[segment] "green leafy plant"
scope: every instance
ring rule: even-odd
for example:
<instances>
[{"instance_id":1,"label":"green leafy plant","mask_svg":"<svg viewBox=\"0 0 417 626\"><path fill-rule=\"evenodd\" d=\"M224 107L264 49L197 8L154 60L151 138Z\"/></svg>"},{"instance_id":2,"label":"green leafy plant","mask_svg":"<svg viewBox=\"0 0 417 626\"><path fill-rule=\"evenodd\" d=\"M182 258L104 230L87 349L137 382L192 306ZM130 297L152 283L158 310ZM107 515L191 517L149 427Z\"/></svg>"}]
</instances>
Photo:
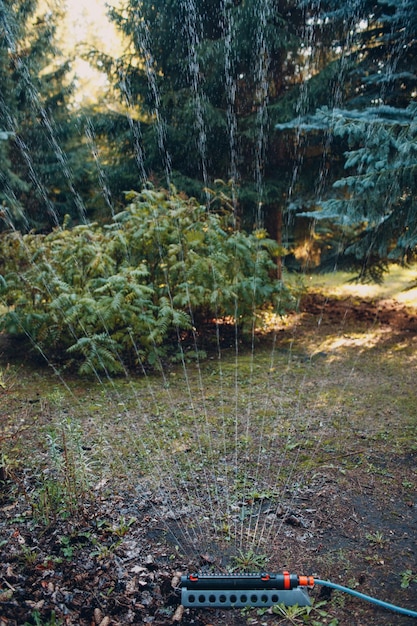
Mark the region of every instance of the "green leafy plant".
<instances>
[{"instance_id":1,"label":"green leafy plant","mask_svg":"<svg viewBox=\"0 0 417 626\"><path fill-rule=\"evenodd\" d=\"M416 573L409 569L408 569L401 573L401 588L405 589L409 588L410 584L415 583L417 583L417 573Z\"/></svg>"},{"instance_id":2,"label":"green leafy plant","mask_svg":"<svg viewBox=\"0 0 417 626\"><path fill-rule=\"evenodd\" d=\"M387 540L380 531L376 531L373 533L368 533L366 534L366 538L371 544L376 546L383 547L387 541Z\"/></svg>"},{"instance_id":3,"label":"green leafy plant","mask_svg":"<svg viewBox=\"0 0 417 626\"><path fill-rule=\"evenodd\" d=\"M297 605L291 606L286 606L282 604L275 605L272 609L272 612L277 615L283 616L289 623L294 625L294 626L308 623L314 626L336 626L339 624L339 620L331 617L326 609L326 602L322 601L316 602L312 601L311 605L302 607Z\"/></svg>"},{"instance_id":4,"label":"green leafy plant","mask_svg":"<svg viewBox=\"0 0 417 626\"><path fill-rule=\"evenodd\" d=\"M33 611L31 618L34 622L25 622L24 626L60 626L63 624L62 620L57 618L55 611L51 611L51 617L45 620L38 611Z\"/></svg>"},{"instance_id":5,"label":"green leafy plant","mask_svg":"<svg viewBox=\"0 0 417 626\"><path fill-rule=\"evenodd\" d=\"M25 564L26 566L30 567L34 565L36 561L38 556L38 552L36 548L27 546L24 542L20 547L22 560Z\"/></svg>"},{"instance_id":6,"label":"green leafy plant","mask_svg":"<svg viewBox=\"0 0 417 626\"><path fill-rule=\"evenodd\" d=\"M59 541L60 545L60 548L63 555L66 559L70 559L73 557L74 553L74 547L71 542L71 538L67 536L62 536Z\"/></svg>"},{"instance_id":7,"label":"green leafy plant","mask_svg":"<svg viewBox=\"0 0 417 626\"><path fill-rule=\"evenodd\" d=\"M246 552L239 551L238 555L233 557L234 566L231 569L231 571L262 571L266 566L268 562L268 557L264 554L257 554L251 549Z\"/></svg>"},{"instance_id":8,"label":"green leafy plant","mask_svg":"<svg viewBox=\"0 0 417 626\"><path fill-rule=\"evenodd\" d=\"M137 520L134 517L126 518L122 516L118 524L105 524L104 529L108 532L115 535L120 538L125 536L129 531L133 524L134 525Z\"/></svg>"},{"instance_id":9,"label":"green leafy plant","mask_svg":"<svg viewBox=\"0 0 417 626\"><path fill-rule=\"evenodd\" d=\"M47 456L48 465L40 475L40 478L32 496L32 507L34 516L46 524L50 524L58 518L65 518L79 510L83 504L90 490L91 461L87 455L88 451L83 444L83 434L79 426L68 418L62 424L60 430L50 429L46 437L48 457Z\"/></svg>"},{"instance_id":10,"label":"green leafy plant","mask_svg":"<svg viewBox=\"0 0 417 626\"><path fill-rule=\"evenodd\" d=\"M276 277L276 260L280 249L261 229L250 234L233 229L233 216L230 208L212 211L174 191L156 190L149 188L127 194L128 206L115 216L112 224L101 226L94 224L77 226L71 229L58 229L47 235L10 233L0 239L0 296L5 308L0 320L0 330L27 337L45 357L63 359L66 364L76 363L81 374L122 373L132 364L157 366L163 358L198 353L196 342L200 327L208 320L223 318L232 319L244 330L253 328L263 307L271 306L281 315L296 303L288 288Z\"/></svg>"}]
</instances>

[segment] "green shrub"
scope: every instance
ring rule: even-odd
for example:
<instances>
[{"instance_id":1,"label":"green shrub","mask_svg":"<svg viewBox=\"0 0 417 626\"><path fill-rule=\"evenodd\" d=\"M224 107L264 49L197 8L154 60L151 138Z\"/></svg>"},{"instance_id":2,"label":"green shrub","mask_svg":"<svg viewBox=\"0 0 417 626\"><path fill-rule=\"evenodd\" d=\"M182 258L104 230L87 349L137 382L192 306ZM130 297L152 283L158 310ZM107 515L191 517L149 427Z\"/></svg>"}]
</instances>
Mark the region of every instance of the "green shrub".
<instances>
[{"instance_id":1,"label":"green shrub","mask_svg":"<svg viewBox=\"0 0 417 626\"><path fill-rule=\"evenodd\" d=\"M0 319L0 328L14 335L25 335L48 357L60 355L66 361L78 361L81 373L105 371L111 374L121 371L133 361L154 365L167 356L181 350L181 339L200 330L202 323L214 318L230 317L241 327L252 327L260 308L272 304L280 314L291 306L292 298L285 286L275 278L278 247L262 230L249 234L234 230L231 209L213 212L176 192L146 188L140 193L127 193L128 206L108 225L90 224L56 230L46 235L10 233L2 235L0 242L0 293L5 310Z\"/></svg>"}]
</instances>

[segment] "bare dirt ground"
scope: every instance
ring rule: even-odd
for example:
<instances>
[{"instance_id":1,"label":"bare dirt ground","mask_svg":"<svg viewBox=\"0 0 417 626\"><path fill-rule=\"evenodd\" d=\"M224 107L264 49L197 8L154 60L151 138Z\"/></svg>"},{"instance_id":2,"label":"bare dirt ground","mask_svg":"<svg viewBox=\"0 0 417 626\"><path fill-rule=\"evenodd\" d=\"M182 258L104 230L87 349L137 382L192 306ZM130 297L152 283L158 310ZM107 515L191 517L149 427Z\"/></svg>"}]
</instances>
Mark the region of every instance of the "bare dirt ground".
<instances>
[{"instance_id":1,"label":"bare dirt ground","mask_svg":"<svg viewBox=\"0 0 417 626\"><path fill-rule=\"evenodd\" d=\"M416 407L417 312L391 300L381 302L348 297L336 299L312 293L304 298L300 313L275 332L274 341L278 362L266 375L265 389L279 379L281 358L286 367L289 406L298 392L304 396L296 401L304 406L310 393L320 397L320 406L316 400L317 421L310 421L308 431L286 439L285 454L295 459L305 480L293 480L277 504L275 493L263 493L239 503L241 513L246 505L258 507L281 529L273 544L265 547L269 560L264 568L273 572L287 568L295 573L308 574L348 586L391 603L417 610L417 424ZM177 540L183 529L192 529L192 519L181 509L167 512L165 499L151 490L133 495L129 483L121 481L117 489L86 490L79 499L70 486L52 493L54 482L45 478L49 468L32 462L43 451L38 432L55 415L43 396L54 386L50 369L33 364L18 345L3 337L0 349L0 407L3 459L0 471L0 626L63 624L82 626L139 624L199 626L285 624L364 626L410 626L415 620L317 585L310 593L314 604L309 614L291 609L249 610L181 609L175 575L201 570L225 571L232 546L225 540L198 547ZM270 359L271 337L263 335L256 346L254 363L265 373ZM59 452L67 462L66 480L71 481L70 447L61 441ZM91 387L79 385L77 393L93 409ZM76 498L61 505L56 499L65 494ZM219 400L215 390L211 390L214 411ZM275 459L268 458L268 467L274 469ZM83 445L84 452L94 454L89 445ZM89 423L93 440L94 423Z\"/></svg>"}]
</instances>

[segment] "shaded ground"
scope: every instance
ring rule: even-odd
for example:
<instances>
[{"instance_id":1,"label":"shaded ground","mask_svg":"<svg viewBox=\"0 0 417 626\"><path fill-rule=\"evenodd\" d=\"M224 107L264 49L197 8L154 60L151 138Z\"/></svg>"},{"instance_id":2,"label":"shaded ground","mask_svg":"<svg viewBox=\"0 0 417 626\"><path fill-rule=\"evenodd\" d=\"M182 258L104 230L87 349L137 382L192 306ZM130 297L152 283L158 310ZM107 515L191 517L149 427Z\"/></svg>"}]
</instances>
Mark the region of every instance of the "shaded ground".
<instances>
[{"instance_id":1,"label":"shaded ground","mask_svg":"<svg viewBox=\"0 0 417 626\"><path fill-rule=\"evenodd\" d=\"M311 615L281 614L278 609L259 615L257 611L181 610L176 575L201 570L226 571L231 565L315 575L415 610L417 590L417 424L415 405L417 318L414 311L392 301L376 302L353 298L335 299L315 294L305 297L300 314L277 326L274 337L261 335L254 352L242 347L238 366L233 351L202 365L202 370L187 369L186 382L179 369L148 380L94 383L63 377L57 381L50 368L34 367L13 343L4 341L0 353L3 456L0 511L0 625L46 624L107 625L181 623L185 625L302 624L378 625L405 626L416 620L384 610L337 592L330 594L319 586L310 593L314 601ZM239 455L239 473L234 466L236 451ZM140 443L131 435L137 427ZM201 412L206 418L195 426ZM72 417L76 405L77 421Z\"/></svg>"}]
</instances>

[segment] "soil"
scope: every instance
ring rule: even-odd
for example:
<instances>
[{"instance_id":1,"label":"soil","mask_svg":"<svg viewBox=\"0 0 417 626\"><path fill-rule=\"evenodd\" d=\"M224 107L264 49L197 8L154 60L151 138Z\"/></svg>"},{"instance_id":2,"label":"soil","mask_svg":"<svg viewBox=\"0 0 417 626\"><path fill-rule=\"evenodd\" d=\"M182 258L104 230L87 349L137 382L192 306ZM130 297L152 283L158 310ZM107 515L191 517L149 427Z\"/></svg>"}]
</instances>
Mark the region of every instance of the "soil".
<instances>
[{"instance_id":1,"label":"soil","mask_svg":"<svg viewBox=\"0 0 417 626\"><path fill-rule=\"evenodd\" d=\"M319 585L309 592L314 605L309 615L277 609L263 610L183 609L178 588L179 575L200 571L225 572L232 547L228 541L213 541L210 551L177 539L185 528L193 529L188 511L179 501L177 510L168 510L163 495L146 489L133 497L129 484L121 484L117 490L86 492L64 516L59 506L40 516L41 504L34 506L33 493L36 480L30 458L39 445L34 416L42 400L39 380L51 377L50 371L28 360L24 347L2 336L0 350L0 410L4 453L0 476L0 626L61 624L82 626L139 624L199 626L285 624L319 624L355 626L407 626L416 620ZM349 397L352 425L350 431L321 433L313 455L306 441L287 446L288 454L294 453L308 478L285 489L278 504L273 493L256 494L251 502L239 503L241 513L248 506L259 508L280 530L270 551L266 570L274 572L287 568L297 574L312 574L403 607L417 611L417 420L413 410L415 391L415 342L417 338L417 312L392 301L380 302L353 298L335 299L312 293L303 299L301 310L289 323L274 330L275 349L290 356L293 367L306 377L304 368L310 364L322 376L329 375L329 386L344 378L359 348L358 337L367 328L368 376L355 377L356 395L368 398L370 411L365 416L354 395ZM389 383L402 388L395 406L384 406L376 391ZM272 342L268 332L259 337L259 351ZM334 421L338 420L339 406L333 407ZM256 569L247 554L248 568Z\"/></svg>"}]
</instances>

